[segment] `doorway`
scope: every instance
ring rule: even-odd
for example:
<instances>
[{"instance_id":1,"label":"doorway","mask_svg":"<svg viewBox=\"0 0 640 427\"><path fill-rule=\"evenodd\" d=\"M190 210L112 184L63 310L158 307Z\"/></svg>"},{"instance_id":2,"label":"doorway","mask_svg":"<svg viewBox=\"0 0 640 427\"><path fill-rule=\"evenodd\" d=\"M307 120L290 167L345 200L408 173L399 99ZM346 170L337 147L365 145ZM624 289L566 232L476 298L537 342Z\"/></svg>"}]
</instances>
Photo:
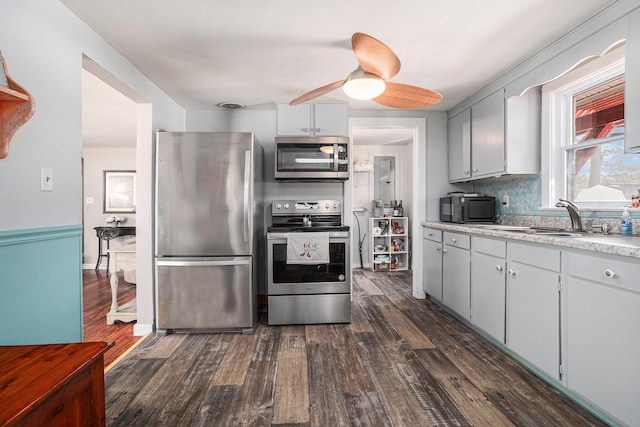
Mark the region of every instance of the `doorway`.
<instances>
[{"instance_id":1,"label":"doorway","mask_svg":"<svg viewBox=\"0 0 640 427\"><path fill-rule=\"evenodd\" d=\"M106 273L106 258L99 257L99 241L94 227L110 226L106 219L116 215L123 226L151 228L150 219L138 221L142 211L151 211L151 189L138 185L142 178L144 183L150 175L151 165L151 156L142 162L139 155L141 143L150 146L146 151L151 151L151 111L150 104L90 58L83 56L82 67L82 133L83 193L82 197L83 247L83 293L87 302L83 307L85 339L113 340L118 335L121 343L133 343L138 339L134 323L110 326L106 326L106 315L111 305L111 292L109 277ZM108 209L106 196L107 176L119 171L135 172L138 176L135 187L137 203L135 209L119 212L114 209ZM117 295L120 304L135 297L140 291L140 285L123 282L124 276L120 271L120 284ZM130 236L109 241L112 247L135 242ZM140 274L130 275L130 282L140 282ZM128 348L117 344L114 350L121 352ZM124 328L127 339L122 338ZM131 279L137 275L138 280Z\"/></svg>"},{"instance_id":2,"label":"doorway","mask_svg":"<svg viewBox=\"0 0 640 427\"><path fill-rule=\"evenodd\" d=\"M422 287L422 245L417 244L421 235L421 223L426 217L426 118L385 117L353 118L349 120L350 133L355 153L359 144L354 138L354 133L369 132L368 145L378 147L370 151L382 150L388 155L389 151L397 151L395 169L405 171L396 175L396 189L402 188L404 199L397 193L397 198L403 200L405 215L409 217L409 233L413 241L411 245L412 257L413 295L417 298L424 298ZM352 228L352 266L360 266L358 250L359 246L358 223L360 223L361 235L366 231L372 208L373 192L367 193L366 199L362 201L363 193L362 188L354 188L354 184L359 185L366 180L373 181L373 172L366 173L354 171L345 188L345 223ZM352 158L352 163L358 164L361 160L365 165L367 159ZM388 137L393 132L401 133L401 137ZM367 214L362 213L359 208L367 208ZM377 143L373 143L375 137L380 137ZM362 175L372 175L365 179Z\"/></svg>"}]
</instances>

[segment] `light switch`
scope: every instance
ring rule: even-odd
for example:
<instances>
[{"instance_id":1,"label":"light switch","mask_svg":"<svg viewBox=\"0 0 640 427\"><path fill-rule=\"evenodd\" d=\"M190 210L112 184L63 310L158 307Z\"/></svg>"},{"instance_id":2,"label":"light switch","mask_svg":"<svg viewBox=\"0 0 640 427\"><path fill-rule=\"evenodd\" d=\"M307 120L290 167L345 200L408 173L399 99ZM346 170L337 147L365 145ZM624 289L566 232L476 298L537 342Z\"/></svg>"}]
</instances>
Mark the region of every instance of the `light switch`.
<instances>
[{"instance_id":1,"label":"light switch","mask_svg":"<svg viewBox=\"0 0 640 427\"><path fill-rule=\"evenodd\" d=\"M94 201L93 197L90 196L86 198L86 204L93 204L94 202Z\"/></svg>"},{"instance_id":2,"label":"light switch","mask_svg":"<svg viewBox=\"0 0 640 427\"><path fill-rule=\"evenodd\" d=\"M41 191L53 191L53 177L52 168L46 167L42 167L41 170Z\"/></svg>"}]
</instances>

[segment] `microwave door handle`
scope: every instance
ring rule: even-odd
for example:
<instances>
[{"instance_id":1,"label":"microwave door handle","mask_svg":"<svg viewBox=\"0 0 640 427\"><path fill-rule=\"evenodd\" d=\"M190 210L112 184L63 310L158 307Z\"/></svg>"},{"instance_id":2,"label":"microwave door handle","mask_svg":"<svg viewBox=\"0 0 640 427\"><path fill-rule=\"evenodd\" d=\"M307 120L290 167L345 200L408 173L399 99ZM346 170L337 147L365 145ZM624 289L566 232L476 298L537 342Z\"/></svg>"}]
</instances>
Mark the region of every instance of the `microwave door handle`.
<instances>
[{"instance_id":1,"label":"microwave door handle","mask_svg":"<svg viewBox=\"0 0 640 427\"><path fill-rule=\"evenodd\" d=\"M244 177L243 200L243 231L244 241L248 242L249 217L250 201L250 183L251 175L250 177L251 167L251 151L245 151Z\"/></svg>"},{"instance_id":2,"label":"microwave door handle","mask_svg":"<svg viewBox=\"0 0 640 427\"><path fill-rule=\"evenodd\" d=\"M334 172L338 172L338 168L339 164L338 159L339 161L339 155L338 144L334 144L333 147L333 170Z\"/></svg>"}]
</instances>

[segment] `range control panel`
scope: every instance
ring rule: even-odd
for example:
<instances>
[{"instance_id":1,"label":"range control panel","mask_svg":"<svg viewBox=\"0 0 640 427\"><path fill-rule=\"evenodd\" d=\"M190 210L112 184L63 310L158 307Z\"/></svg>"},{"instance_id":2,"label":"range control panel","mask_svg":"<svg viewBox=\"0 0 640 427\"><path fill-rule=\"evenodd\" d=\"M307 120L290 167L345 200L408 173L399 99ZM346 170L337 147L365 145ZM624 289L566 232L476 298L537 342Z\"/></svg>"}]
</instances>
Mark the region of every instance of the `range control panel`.
<instances>
[{"instance_id":1,"label":"range control panel","mask_svg":"<svg viewBox=\"0 0 640 427\"><path fill-rule=\"evenodd\" d=\"M341 200L320 200L310 201L288 200L274 200L272 203L272 215L307 215L311 214L315 215L322 214L341 214L342 208L342 204Z\"/></svg>"}]
</instances>

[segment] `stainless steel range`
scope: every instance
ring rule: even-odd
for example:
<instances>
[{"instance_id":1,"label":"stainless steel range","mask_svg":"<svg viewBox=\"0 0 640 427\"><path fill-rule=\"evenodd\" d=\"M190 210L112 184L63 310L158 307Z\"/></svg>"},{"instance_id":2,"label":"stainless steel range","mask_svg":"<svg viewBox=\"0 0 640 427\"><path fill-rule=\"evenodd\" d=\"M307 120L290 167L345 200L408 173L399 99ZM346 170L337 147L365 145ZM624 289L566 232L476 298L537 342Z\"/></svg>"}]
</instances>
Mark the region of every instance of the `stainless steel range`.
<instances>
[{"instance_id":1,"label":"stainless steel range","mask_svg":"<svg viewBox=\"0 0 640 427\"><path fill-rule=\"evenodd\" d=\"M350 323L350 246L349 227L342 225L342 202L338 200L322 200L308 201L285 200L272 202L272 226L268 228L267 238L268 248L268 321L269 325L336 323Z\"/></svg>"}]
</instances>

